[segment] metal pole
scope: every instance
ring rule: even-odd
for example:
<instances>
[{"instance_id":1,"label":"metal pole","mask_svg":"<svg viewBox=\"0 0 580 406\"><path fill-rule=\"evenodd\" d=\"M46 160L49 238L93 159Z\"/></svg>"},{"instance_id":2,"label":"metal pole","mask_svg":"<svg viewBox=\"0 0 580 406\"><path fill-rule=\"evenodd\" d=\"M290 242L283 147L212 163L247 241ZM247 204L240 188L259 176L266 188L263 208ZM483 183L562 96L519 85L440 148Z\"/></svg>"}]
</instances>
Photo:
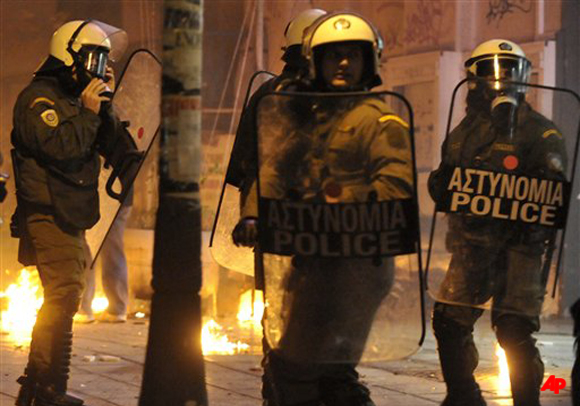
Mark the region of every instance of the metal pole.
<instances>
[{"instance_id":1,"label":"metal pole","mask_svg":"<svg viewBox=\"0 0 580 406\"><path fill-rule=\"evenodd\" d=\"M162 118L159 201L155 230L152 285L153 293L148 343L139 406L207 406L204 365L201 344L201 302L199 293L202 282L201 255L201 209L199 189L201 158L201 82L202 26L203 0L165 0L164 5Z\"/></svg>"},{"instance_id":2,"label":"metal pole","mask_svg":"<svg viewBox=\"0 0 580 406\"><path fill-rule=\"evenodd\" d=\"M259 71L264 70L264 62L263 58L264 54L264 0L257 0L257 22L255 43L256 61L256 70Z\"/></svg>"}]
</instances>

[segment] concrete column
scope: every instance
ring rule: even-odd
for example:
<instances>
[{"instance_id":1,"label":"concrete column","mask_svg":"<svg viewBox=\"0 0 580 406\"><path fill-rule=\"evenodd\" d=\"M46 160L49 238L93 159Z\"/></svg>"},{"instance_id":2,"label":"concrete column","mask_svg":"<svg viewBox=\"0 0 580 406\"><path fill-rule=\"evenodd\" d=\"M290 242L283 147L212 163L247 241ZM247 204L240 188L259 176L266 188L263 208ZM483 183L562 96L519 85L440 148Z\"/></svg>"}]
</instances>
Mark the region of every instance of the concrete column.
<instances>
[{"instance_id":1,"label":"concrete column","mask_svg":"<svg viewBox=\"0 0 580 406\"><path fill-rule=\"evenodd\" d=\"M202 22L203 0L167 0L164 4L163 45L163 81L159 205L155 229L153 268L153 292L149 335L140 401L139 406L207 406L204 365L201 344L201 302L199 294L202 282L201 255L201 208L199 190L201 159L201 86Z\"/></svg>"}]
</instances>

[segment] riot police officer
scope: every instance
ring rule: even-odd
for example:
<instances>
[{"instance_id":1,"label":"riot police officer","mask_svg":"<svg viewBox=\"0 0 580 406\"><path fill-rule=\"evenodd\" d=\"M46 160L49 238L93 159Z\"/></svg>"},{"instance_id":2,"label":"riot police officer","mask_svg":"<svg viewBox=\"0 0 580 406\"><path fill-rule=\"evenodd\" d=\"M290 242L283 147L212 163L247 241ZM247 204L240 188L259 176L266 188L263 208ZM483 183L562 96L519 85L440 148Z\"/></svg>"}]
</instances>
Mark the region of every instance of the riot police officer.
<instances>
[{"instance_id":1,"label":"riot police officer","mask_svg":"<svg viewBox=\"0 0 580 406\"><path fill-rule=\"evenodd\" d=\"M256 153L255 149L257 135L255 126L256 102L261 96L271 91L286 89L294 85L307 66L306 61L302 55L301 50L303 31L318 18L326 14L326 11L319 9L306 9L294 17L288 24L284 32L285 44L283 48L284 52L281 59L285 62L282 72L277 77L273 78L262 84L250 99L243 112L237 132L226 176L226 182L235 186L240 190L240 207L244 207L254 179L256 171ZM233 232L232 237L235 244L240 245L244 241L254 241L258 232L254 217L246 217L236 226ZM264 279L260 265L259 253L257 253L255 263L255 287L259 290L264 290ZM268 378L265 374L263 377L262 394L265 404L273 404L273 396ZM263 339L263 351L266 355L270 350L267 340Z\"/></svg>"},{"instance_id":2,"label":"riot police officer","mask_svg":"<svg viewBox=\"0 0 580 406\"><path fill-rule=\"evenodd\" d=\"M524 225L471 215L448 214L447 250L451 253L451 261L434 307L432 323L438 346L441 367L447 387L447 395L442 406L467 406L486 405L473 373L478 363L478 353L473 340L473 326L483 312L480 306L493 297L492 322L499 344L505 349L510 370L511 389L515 406L539 406L539 393L543 377L544 367L532 334L540 329L539 319L545 291L545 277L542 259L553 237L553 231L539 225ZM506 81L528 83L532 66L520 47L511 41L496 39L481 43L464 64L469 78L478 79L469 83L466 116L447 137L442 147L442 162L429 178L429 191L435 201L440 202L446 190L446 174L452 167L473 168L504 173L516 173L530 177L565 180L566 154L562 135L552 122L532 109L525 100L526 86L507 83Z\"/></svg>"},{"instance_id":3,"label":"riot police officer","mask_svg":"<svg viewBox=\"0 0 580 406\"><path fill-rule=\"evenodd\" d=\"M277 347L267 354L264 373L271 381L278 406L298 405L371 406L370 391L360 382L355 368L361 357L376 310L392 285L392 265L388 260L378 265L369 260L351 259L323 259L294 256L285 294L287 304L284 309L284 328ZM363 202L370 198L390 199L410 197L413 192L413 169L407 125L391 111L384 101L376 97L354 97L339 101L332 99L318 102L290 101L283 111L297 110L290 119L296 125L260 171L262 194L282 199L291 196L330 202ZM364 91L380 84L379 69L382 41L377 31L367 20L353 13L332 13L319 18L305 32L301 50L309 65L300 88L318 92L333 93ZM245 219L255 218L257 213L256 200L248 199L241 212ZM353 317L353 297L358 297L357 310L360 317ZM319 322L333 314L332 322ZM247 240L239 240L240 244L251 245ZM333 192L325 195L324 190Z\"/></svg>"},{"instance_id":4,"label":"riot police officer","mask_svg":"<svg viewBox=\"0 0 580 406\"><path fill-rule=\"evenodd\" d=\"M256 101L262 95L274 90L283 90L297 83L300 76L306 68L306 61L301 53L302 36L305 29L309 26L318 18L326 14L326 11L319 9L308 9L301 12L288 23L284 33L285 40L284 53L281 58L285 63L282 72L278 76L267 81L251 97L247 107L245 108L236 133L236 140L233 147L230 162L226 176L226 182L239 188L241 193L240 198L240 205L243 206L254 178L255 171L256 153L253 149L255 145L256 131L254 127L256 106ZM255 234L256 230L251 220L245 227L238 227L235 231L233 237L236 242L247 238L252 239L251 235L246 236L240 233ZM256 284L260 289L261 283L259 279Z\"/></svg>"},{"instance_id":5,"label":"riot police officer","mask_svg":"<svg viewBox=\"0 0 580 406\"><path fill-rule=\"evenodd\" d=\"M25 265L36 265L44 288L44 300L33 330L28 363L24 375L17 379L21 386L16 402L16 406L64 406L83 405L82 400L66 393L72 346L72 322L82 294L87 252L84 230L91 228L99 219L98 181L100 169L99 153L110 160L126 152L119 150L119 140L130 137L113 112L109 102L114 88L114 74L107 61L114 60L123 53L127 42L124 31L95 20L65 22L54 34L51 40L49 56L37 70L32 81L19 95L14 108L12 139L18 205L15 230L20 238L19 261Z\"/></svg>"}]
</instances>

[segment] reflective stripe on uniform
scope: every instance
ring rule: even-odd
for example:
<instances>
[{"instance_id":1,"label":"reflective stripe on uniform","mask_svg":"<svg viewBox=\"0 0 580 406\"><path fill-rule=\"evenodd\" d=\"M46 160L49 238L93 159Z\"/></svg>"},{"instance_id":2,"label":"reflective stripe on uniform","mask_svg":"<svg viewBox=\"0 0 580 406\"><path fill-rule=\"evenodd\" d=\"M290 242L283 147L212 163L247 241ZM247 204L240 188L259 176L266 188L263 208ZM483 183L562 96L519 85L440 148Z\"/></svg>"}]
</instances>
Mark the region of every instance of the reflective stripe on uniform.
<instances>
[{"instance_id":1,"label":"reflective stripe on uniform","mask_svg":"<svg viewBox=\"0 0 580 406\"><path fill-rule=\"evenodd\" d=\"M32 109L36 104L41 103L46 103L52 106L56 103L55 102L45 97L39 97L35 99L32 102L29 107Z\"/></svg>"},{"instance_id":2,"label":"reflective stripe on uniform","mask_svg":"<svg viewBox=\"0 0 580 406\"><path fill-rule=\"evenodd\" d=\"M384 123L390 121L394 121L398 123L402 126L406 128L409 128L409 126L406 122L396 115L392 114L388 114L379 118L379 122Z\"/></svg>"},{"instance_id":3,"label":"reflective stripe on uniform","mask_svg":"<svg viewBox=\"0 0 580 406\"><path fill-rule=\"evenodd\" d=\"M546 131L542 134L542 138L545 138L543 139L550 137L551 135L555 135L559 138L562 138L562 136L558 131L554 129L551 129Z\"/></svg>"}]
</instances>

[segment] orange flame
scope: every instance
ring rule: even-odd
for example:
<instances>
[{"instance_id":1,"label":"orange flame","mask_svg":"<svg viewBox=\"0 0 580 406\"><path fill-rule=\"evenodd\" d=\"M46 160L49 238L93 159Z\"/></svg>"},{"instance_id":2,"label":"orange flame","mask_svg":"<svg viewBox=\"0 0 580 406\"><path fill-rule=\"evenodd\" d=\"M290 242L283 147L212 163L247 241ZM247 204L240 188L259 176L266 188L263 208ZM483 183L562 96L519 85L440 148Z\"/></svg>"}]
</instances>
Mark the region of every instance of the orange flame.
<instances>
[{"instance_id":1,"label":"orange flame","mask_svg":"<svg viewBox=\"0 0 580 406\"><path fill-rule=\"evenodd\" d=\"M22 346L30 344L32 329L36 320L36 315L42 304L42 289L38 274L34 268L23 268L20 272L16 282L8 286L5 292L0 292L0 298L6 300L7 304L6 309L0 312L1 330L8 334L10 340L17 346Z\"/></svg>"},{"instance_id":2,"label":"orange flame","mask_svg":"<svg viewBox=\"0 0 580 406\"><path fill-rule=\"evenodd\" d=\"M212 319L211 319L205 323L202 329L202 346L204 355L217 354L233 355L248 349L250 346L239 341L235 343L230 342L227 336L223 331L223 328L216 322Z\"/></svg>"},{"instance_id":3,"label":"orange flame","mask_svg":"<svg viewBox=\"0 0 580 406\"><path fill-rule=\"evenodd\" d=\"M239 340L230 341L222 326L220 326L214 319L210 319L204 323L202 330L202 345L204 355L217 354L233 355L249 351L250 345ZM238 327L243 330L257 332L261 335L261 321L264 310L264 305L263 296L261 291L254 291L250 289L241 295L237 315Z\"/></svg>"},{"instance_id":4,"label":"orange flame","mask_svg":"<svg viewBox=\"0 0 580 406\"><path fill-rule=\"evenodd\" d=\"M30 344L31 338L31 333L36 320L37 314L43 302L43 290L38 273L34 267L29 267L20 270L17 281L9 286L5 291L0 291L0 299L5 303L2 310L0 310L0 330L8 335L10 341L17 346L26 346ZM105 310L108 306L108 300L102 294L98 294L94 299L92 303L93 312L99 313Z\"/></svg>"},{"instance_id":5,"label":"orange flame","mask_svg":"<svg viewBox=\"0 0 580 406\"><path fill-rule=\"evenodd\" d=\"M500 343L496 343L495 354L497 358L498 362L499 373L496 379L496 384L495 384L498 395L511 397L511 390L509 372L509 368L505 352L499 344Z\"/></svg>"},{"instance_id":6,"label":"orange flame","mask_svg":"<svg viewBox=\"0 0 580 406\"><path fill-rule=\"evenodd\" d=\"M238 321L242 323L251 324L254 329L261 330L261 322L264 311L264 307L263 292L261 291L250 289L243 293L240 298L239 310L237 316ZM254 296L254 300L252 302L252 296Z\"/></svg>"},{"instance_id":7,"label":"orange flame","mask_svg":"<svg viewBox=\"0 0 580 406\"><path fill-rule=\"evenodd\" d=\"M107 309L109 305L109 303L108 299L104 296L100 294L94 296L92 303L91 301L91 307L94 313L101 313Z\"/></svg>"}]
</instances>

